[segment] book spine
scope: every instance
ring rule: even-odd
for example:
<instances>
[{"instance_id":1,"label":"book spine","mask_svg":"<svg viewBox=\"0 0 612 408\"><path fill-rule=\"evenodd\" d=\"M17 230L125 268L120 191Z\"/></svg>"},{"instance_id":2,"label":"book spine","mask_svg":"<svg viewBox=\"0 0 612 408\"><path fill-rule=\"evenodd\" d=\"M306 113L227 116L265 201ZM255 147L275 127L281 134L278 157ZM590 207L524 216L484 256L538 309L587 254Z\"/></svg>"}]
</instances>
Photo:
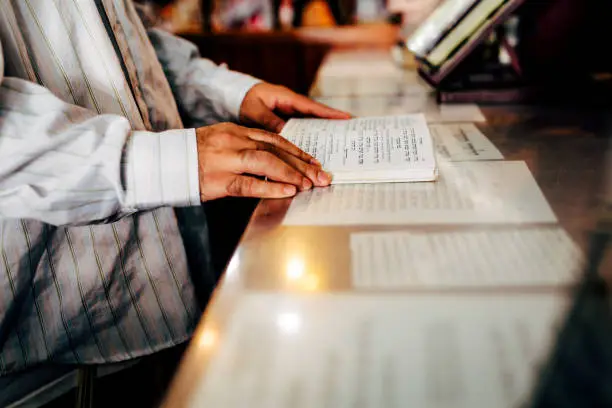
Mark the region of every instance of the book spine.
<instances>
[{"instance_id":1,"label":"book spine","mask_svg":"<svg viewBox=\"0 0 612 408\"><path fill-rule=\"evenodd\" d=\"M432 74L430 67L426 64L420 63L422 64L419 64L418 72L421 78L423 78L428 84L434 88L437 88L440 84L441 83L437 82Z\"/></svg>"},{"instance_id":2,"label":"book spine","mask_svg":"<svg viewBox=\"0 0 612 408\"><path fill-rule=\"evenodd\" d=\"M478 0L446 0L442 5L438 6L434 12L422 23L408 40L407 45L409 50L418 56L424 56L430 51L449 29L456 24Z\"/></svg>"},{"instance_id":3,"label":"book spine","mask_svg":"<svg viewBox=\"0 0 612 408\"><path fill-rule=\"evenodd\" d=\"M472 53L477 46L481 44L482 40L488 36L500 24L504 21L523 4L526 0L509 0L499 9L492 18L473 35L446 60L442 64L436 72L435 82L442 82L446 76L456 68L466 57Z\"/></svg>"}]
</instances>

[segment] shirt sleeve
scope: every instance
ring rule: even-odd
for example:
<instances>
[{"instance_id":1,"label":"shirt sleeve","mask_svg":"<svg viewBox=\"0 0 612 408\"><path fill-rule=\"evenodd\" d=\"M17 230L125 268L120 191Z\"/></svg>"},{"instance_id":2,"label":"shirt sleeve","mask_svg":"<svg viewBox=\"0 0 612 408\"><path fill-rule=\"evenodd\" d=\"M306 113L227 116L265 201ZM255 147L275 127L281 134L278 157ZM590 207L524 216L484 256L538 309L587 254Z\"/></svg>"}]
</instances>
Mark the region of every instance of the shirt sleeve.
<instances>
[{"instance_id":1,"label":"shirt sleeve","mask_svg":"<svg viewBox=\"0 0 612 408\"><path fill-rule=\"evenodd\" d=\"M63 102L44 87L20 79L3 77L1 45L0 48L0 218L16 218L35 219L54 225L79 225L111 221L134 212L162 206L186 206L199 204L198 172L196 138L194 129L173 130L159 133L131 130L129 123L124 117L113 115L98 115L86 109Z\"/></svg>"},{"instance_id":2,"label":"shirt sleeve","mask_svg":"<svg viewBox=\"0 0 612 408\"><path fill-rule=\"evenodd\" d=\"M246 94L253 86L261 81L251 76L232 71L223 66L218 66L209 60L201 58L197 47L192 43L159 29L149 29L148 34L169 81L186 125L196 127L204 126L223 121L238 121L240 108Z\"/></svg>"}]
</instances>

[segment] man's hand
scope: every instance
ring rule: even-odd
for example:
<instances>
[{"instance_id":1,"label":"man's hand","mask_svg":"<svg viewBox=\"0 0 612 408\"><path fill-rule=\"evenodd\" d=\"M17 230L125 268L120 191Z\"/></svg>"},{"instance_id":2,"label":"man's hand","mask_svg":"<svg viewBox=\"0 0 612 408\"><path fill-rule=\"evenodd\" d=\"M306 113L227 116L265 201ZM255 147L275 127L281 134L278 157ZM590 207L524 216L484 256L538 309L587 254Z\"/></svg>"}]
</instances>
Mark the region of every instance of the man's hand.
<instances>
[{"instance_id":1,"label":"man's hand","mask_svg":"<svg viewBox=\"0 0 612 408\"><path fill-rule=\"evenodd\" d=\"M312 157L277 134L261 130L247 128L229 123L228 122L196 129L199 167L200 190L201 200L205 201L230 196L273 198L291 197L299 190L305 190L317 186L328 186L331 181L330 176L322 170L319 163ZM265 180L253 176L264 176Z\"/></svg>"},{"instance_id":2,"label":"man's hand","mask_svg":"<svg viewBox=\"0 0 612 408\"><path fill-rule=\"evenodd\" d=\"M328 107L296 93L283 86L272 85L268 83L260 83L251 88L246 95L242 103L240 110L240 118L241 122L247 125L258 125L272 132L280 133L285 123L283 119L277 115L290 116L294 115L312 117L317 117L331 119L346 119L350 118L350 114Z\"/></svg>"}]
</instances>

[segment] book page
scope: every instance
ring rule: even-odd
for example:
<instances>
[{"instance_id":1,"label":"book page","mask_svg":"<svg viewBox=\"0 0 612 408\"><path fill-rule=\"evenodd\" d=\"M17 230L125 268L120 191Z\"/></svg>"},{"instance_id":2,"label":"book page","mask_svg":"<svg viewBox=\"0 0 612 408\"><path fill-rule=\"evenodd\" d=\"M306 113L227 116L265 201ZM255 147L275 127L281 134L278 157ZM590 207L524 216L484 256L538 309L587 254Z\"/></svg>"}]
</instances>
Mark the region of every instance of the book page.
<instances>
[{"instance_id":1,"label":"book page","mask_svg":"<svg viewBox=\"0 0 612 408\"><path fill-rule=\"evenodd\" d=\"M486 119L476 104L438 104L429 93L418 93L420 94L396 95L383 95L360 97L319 97L314 100L340 110L346 111L357 117L379 116L386 115L401 115L417 113L423 113L428 123L478 122L486 122Z\"/></svg>"},{"instance_id":2,"label":"book page","mask_svg":"<svg viewBox=\"0 0 612 408\"><path fill-rule=\"evenodd\" d=\"M222 333L207 370L190 400L190 407L257 408L365 407L372 408L401 408L408 407L431 408L518 407L527 401L538 376L538 367L545 362L556 337L555 326L559 324L567 308L566 298L551 294L476 296L455 297L445 296L360 296L342 295L284 296L251 292L243 298L231 319L227 331Z\"/></svg>"},{"instance_id":3,"label":"book page","mask_svg":"<svg viewBox=\"0 0 612 408\"><path fill-rule=\"evenodd\" d=\"M432 112L437 113L437 105L431 101L427 93L418 94L409 96L399 95L382 95L362 97L345 97L315 98L317 101L337 109L347 111L357 117L381 116L424 113L428 122L431 122L428 117Z\"/></svg>"},{"instance_id":4,"label":"book page","mask_svg":"<svg viewBox=\"0 0 612 408\"><path fill-rule=\"evenodd\" d=\"M439 161L462 161L485 160L500 160L504 158L502 154L488 138L473 124L464 123L466 124L430 124L429 127L434 143Z\"/></svg>"},{"instance_id":5,"label":"book page","mask_svg":"<svg viewBox=\"0 0 612 408\"><path fill-rule=\"evenodd\" d=\"M561 227L548 228L518 228L503 230L486 230L426 233L391 232L357 233L350 236L353 285L358 288L380 288L384 289L413 288L465 288L517 286L566 285L575 283L581 272L582 258L580 250Z\"/></svg>"},{"instance_id":6,"label":"book page","mask_svg":"<svg viewBox=\"0 0 612 408\"><path fill-rule=\"evenodd\" d=\"M280 134L320 161L324 169L334 175L345 172L359 173L365 170L400 170L408 168L416 169L421 168L433 170L435 166L435 159L431 137L424 119L422 115L407 115L403 116L377 117L344 120L306 119L291 119Z\"/></svg>"},{"instance_id":7,"label":"book page","mask_svg":"<svg viewBox=\"0 0 612 408\"><path fill-rule=\"evenodd\" d=\"M525 163L520 161L504 161L490 162L471 162L447 163L439 166L439 179L434 183L401 183L336 185L326 188L319 188L300 193L294 198L283 221L285 225L402 225L532 223L555 223L557 219Z\"/></svg>"}]
</instances>

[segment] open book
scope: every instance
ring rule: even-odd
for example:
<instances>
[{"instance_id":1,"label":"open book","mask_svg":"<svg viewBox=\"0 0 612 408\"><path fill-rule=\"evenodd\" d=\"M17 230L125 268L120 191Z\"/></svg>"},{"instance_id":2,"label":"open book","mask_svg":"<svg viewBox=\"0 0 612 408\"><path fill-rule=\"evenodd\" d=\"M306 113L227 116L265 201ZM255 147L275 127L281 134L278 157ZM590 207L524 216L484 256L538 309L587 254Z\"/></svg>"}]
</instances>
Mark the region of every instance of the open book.
<instances>
[{"instance_id":1,"label":"open book","mask_svg":"<svg viewBox=\"0 0 612 408\"><path fill-rule=\"evenodd\" d=\"M306 119L291 119L282 130L281 135L320 161L324 169L332 174L332 184L350 183L400 182L434 181L438 175L433 143L424 115L413 115L372 117L344 120Z\"/></svg>"},{"instance_id":2,"label":"open book","mask_svg":"<svg viewBox=\"0 0 612 408\"><path fill-rule=\"evenodd\" d=\"M498 36L497 41L503 50L510 57L511 67L496 62L486 63L478 59L471 61L465 69L458 69L463 62L468 60L479 46L483 45L498 26L506 23L515 12L527 0L447 0L438 7L414 33L407 41L407 46L415 55L418 63L420 75L440 92L438 99L452 101L472 101L483 100L501 102L510 99L515 100L523 96L515 92L517 88L523 88L518 55L506 36ZM467 99L452 98L457 95L461 95ZM505 89L495 92L500 88L510 88L510 91ZM452 74L457 73L458 77Z\"/></svg>"}]
</instances>

